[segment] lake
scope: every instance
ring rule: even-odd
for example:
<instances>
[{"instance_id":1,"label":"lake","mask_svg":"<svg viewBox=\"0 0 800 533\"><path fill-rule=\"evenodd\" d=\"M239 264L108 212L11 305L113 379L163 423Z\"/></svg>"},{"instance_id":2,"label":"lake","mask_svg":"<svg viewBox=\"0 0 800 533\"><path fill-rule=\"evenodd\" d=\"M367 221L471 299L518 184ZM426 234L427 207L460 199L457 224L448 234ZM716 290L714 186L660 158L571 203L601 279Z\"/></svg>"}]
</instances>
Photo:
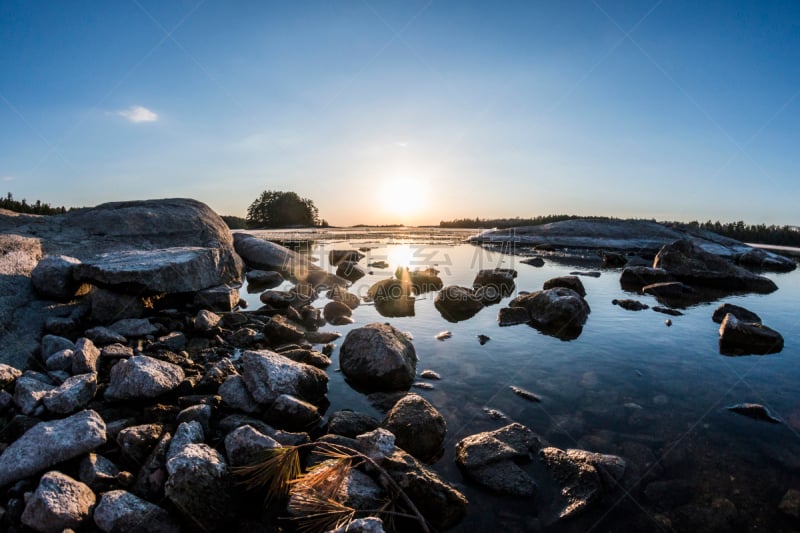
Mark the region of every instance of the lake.
<instances>
[{"instance_id":1,"label":"lake","mask_svg":"<svg viewBox=\"0 0 800 533\"><path fill-rule=\"evenodd\" d=\"M431 402L446 418L448 430L444 456L431 467L465 493L470 501L467 518L456 530L535 531L550 524L537 498L522 500L497 496L465 480L454 462L454 446L461 438L515 421L530 427L551 445L617 454L628 462L625 487L573 520L553 526L556 531L683 530L726 530L789 531L797 528L800 522L778 509L788 489L800 489L800 347L800 271L768 275L780 289L769 295L738 295L681 309L683 316L670 317L652 310L628 311L610 303L615 299L633 298L651 306L660 305L654 298L621 290L618 269L602 269L596 254L553 258L546 256L543 268L522 264L512 250L492 251L462 242L471 231L401 230L328 231L323 233L253 232L274 240L295 241L315 239L307 252L326 268L328 250L371 248L360 264L371 273L354 284L350 291L363 296L372 283L391 276L396 266L408 264L412 269L436 266L445 285L470 286L479 269L499 267L517 269L516 290L538 291L546 280L575 271L598 270L601 277L581 277L591 312L580 336L569 342L545 335L526 325L499 328L496 314L515 294L459 323L447 322L433 305L435 291L417 297L414 317L382 318L373 305L363 304L353 311L354 325L322 328L342 332L376 321L387 322L412 335L419 362L416 371L431 369L443 376L440 381L426 380L434 389L411 389ZM782 333L786 344L781 353L764 356L727 357L718 353L718 327L710 317L721 301L742 305L760 315L764 324ZM352 389L337 370L338 340L329 371L329 413L346 407L381 418L383 414L364 395ZM724 407L745 402L764 404L783 424L770 424L728 411ZM532 403L512 393L511 384L541 395L541 403ZM260 306L258 295L241 292L252 308ZM366 268L368 262L387 260L388 269ZM453 337L442 341L434 337L447 329ZM487 409L499 411L508 419L492 418ZM538 467L536 459L527 468L535 477ZM476 338L482 334L491 338L482 346ZM326 302L324 296L314 303L321 308Z\"/></svg>"}]
</instances>

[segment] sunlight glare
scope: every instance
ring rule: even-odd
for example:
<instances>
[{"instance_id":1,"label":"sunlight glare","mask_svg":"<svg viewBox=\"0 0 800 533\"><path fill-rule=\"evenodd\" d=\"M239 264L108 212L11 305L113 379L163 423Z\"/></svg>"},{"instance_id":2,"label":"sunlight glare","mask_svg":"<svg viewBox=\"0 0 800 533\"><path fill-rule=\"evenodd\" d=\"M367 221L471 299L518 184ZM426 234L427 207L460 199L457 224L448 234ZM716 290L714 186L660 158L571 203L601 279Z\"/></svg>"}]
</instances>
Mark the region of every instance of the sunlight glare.
<instances>
[{"instance_id":1,"label":"sunlight glare","mask_svg":"<svg viewBox=\"0 0 800 533\"><path fill-rule=\"evenodd\" d=\"M399 267L410 267L414 252L408 244L401 244L403 245L392 246L387 253L390 268L395 269Z\"/></svg>"},{"instance_id":2,"label":"sunlight glare","mask_svg":"<svg viewBox=\"0 0 800 533\"><path fill-rule=\"evenodd\" d=\"M409 223L409 217L413 217L421 213L427 203L426 189L423 183L416 179L407 177L397 177L386 180L380 192L380 198L382 209L388 216L398 217L398 220L390 220L389 223Z\"/></svg>"}]
</instances>

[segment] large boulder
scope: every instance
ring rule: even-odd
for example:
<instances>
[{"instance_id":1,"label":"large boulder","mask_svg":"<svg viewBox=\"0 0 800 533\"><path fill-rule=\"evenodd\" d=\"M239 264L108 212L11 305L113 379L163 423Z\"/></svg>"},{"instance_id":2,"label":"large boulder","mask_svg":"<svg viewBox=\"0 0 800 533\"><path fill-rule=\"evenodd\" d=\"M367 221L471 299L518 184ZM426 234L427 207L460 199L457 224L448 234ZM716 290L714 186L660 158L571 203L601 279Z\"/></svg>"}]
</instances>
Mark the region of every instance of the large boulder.
<instances>
[{"instance_id":1,"label":"large boulder","mask_svg":"<svg viewBox=\"0 0 800 533\"><path fill-rule=\"evenodd\" d=\"M446 433L446 423L444 418L435 407L419 395L411 393L405 396L398 401L387 414L381 426L393 433L396 437L396 445L424 462L430 462L440 456Z\"/></svg>"},{"instance_id":2,"label":"large boulder","mask_svg":"<svg viewBox=\"0 0 800 533\"><path fill-rule=\"evenodd\" d=\"M473 289L480 294L481 299L484 304L495 303L499 301L504 297L511 295L516 288L514 280L517 276L517 271L513 269L499 268L480 270L473 281Z\"/></svg>"},{"instance_id":3,"label":"large boulder","mask_svg":"<svg viewBox=\"0 0 800 533\"><path fill-rule=\"evenodd\" d=\"M42 258L31 273L31 282L36 293L43 299L64 300L70 299L80 293L84 293L88 290L74 279L74 268L81 263L78 259L66 256L55 255Z\"/></svg>"},{"instance_id":4,"label":"large boulder","mask_svg":"<svg viewBox=\"0 0 800 533\"><path fill-rule=\"evenodd\" d=\"M766 270L782 272L789 272L797 269L797 263L793 260L786 257L757 248L751 248L736 257L736 261L741 265Z\"/></svg>"},{"instance_id":5,"label":"large boulder","mask_svg":"<svg viewBox=\"0 0 800 533\"><path fill-rule=\"evenodd\" d=\"M270 350L246 351L241 354L243 366L242 376L247 389L257 403L269 405L283 394L288 394L310 402L318 402L323 399L327 391L328 376L325 372L313 366L296 362Z\"/></svg>"},{"instance_id":6,"label":"large boulder","mask_svg":"<svg viewBox=\"0 0 800 533\"><path fill-rule=\"evenodd\" d=\"M560 287L571 289L582 297L586 297L586 291L579 277L570 275L571 276L562 276L550 279L544 282L543 287L544 290Z\"/></svg>"},{"instance_id":7,"label":"large boulder","mask_svg":"<svg viewBox=\"0 0 800 533\"><path fill-rule=\"evenodd\" d=\"M57 471L52 471L45 474L41 479L35 491L27 503L21 518L23 524L41 533L60 533L66 529L78 529L88 521L92 509L96 501L95 495L87 485Z\"/></svg>"},{"instance_id":8,"label":"large boulder","mask_svg":"<svg viewBox=\"0 0 800 533\"><path fill-rule=\"evenodd\" d=\"M79 456L92 450L106 442L106 426L101 417L94 411L90 410L77 413L67 418L48 422L42 422L36 425L5 449L0 457L0 487L35 474L57 463Z\"/></svg>"},{"instance_id":9,"label":"large boulder","mask_svg":"<svg viewBox=\"0 0 800 533\"><path fill-rule=\"evenodd\" d=\"M656 256L653 264L653 268L662 268L679 281L693 285L726 290L768 293L775 291L777 287L772 280L755 274L734 264L726 259L707 252L690 240L682 239L663 246Z\"/></svg>"},{"instance_id":10,"label":"large boulder","mask_svg":"<svg viewBox=\"0 0 800 533\"><path fill-rule=\"evenodd\" d=\"M473 289L459 286L447 286L440 291L436 296L434 300L434 305L446 321L453 322L458 322L471 318L481 310L484 306L482 295Z\"/></svg>"},{"instance_id":11,"label":"large boulder","mask_svg":"<svg viewBox=\"0 0 800 533\"><path fill-rule=\"evenodd\" d=\"M564 339L577 337L590 312L590 308L587 302L577 293L571 289L563 287L556 287L519 296L510 302L510 307L522 307L528 311L531 324L546 333Z\"/></svg>"},{"instance_id":12,"label":"large boulder","mask_svg":"<svg viewBox=\"0 0 800 533\"><path fill-rule=\"evenodd\" d=\"M348 333L340 349L339 358L341 369L347 379L359 386L373 390L406 390L411 386L415 377L417 358L413 345L406 335L388 324L373 323L353 330Z\"/></svg>"},{"instance_id":13,"label":"large boulder","mask_svg":"<svg viewBox=\"0 0 800 533\"><path fill-rule=\"evenodd\" d=\"M529 461L531 457L541 446L541 440L529 429L516 422L497 430L468 436L456 444L456 463L470 479L491 490L503 494L521 497L530 497L536 493L536 482L516 463Z\"/></svg>"},{"instance_id":14,"label":"large boulder","mask_svg":"<svg viewBox=\"0 0 800 533\"><path fill-rule=\"evenodd\" d=\"M626 289L638 290L644 286L656 283L661 283L674 281L674 279L666 270L659 268L655 268L644 266L629 266L624 269L620 275L620 285Z\"/></svg>"},{"instance_id":15,"label":"large boulder","mask_svg":"<svg viewBox=\"0 0 800 533\"><path fill-rule=\"evenodd\" d=\"M784 339L780 333L758 322L747 322L739 319L732 313L727 313L723 319L719 329L719 352L726 355L741 355L754 354L761 355L781 352L784 345Z\"/></svg>"}]
</instances>

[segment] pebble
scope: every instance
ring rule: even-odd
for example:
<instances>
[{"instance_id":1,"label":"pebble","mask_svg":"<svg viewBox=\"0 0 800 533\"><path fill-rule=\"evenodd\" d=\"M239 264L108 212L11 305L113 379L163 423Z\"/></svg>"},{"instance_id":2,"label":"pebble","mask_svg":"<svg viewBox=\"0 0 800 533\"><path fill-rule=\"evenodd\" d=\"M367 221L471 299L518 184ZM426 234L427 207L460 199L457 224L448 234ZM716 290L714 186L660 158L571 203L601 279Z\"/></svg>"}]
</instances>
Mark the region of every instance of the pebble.
<instances>
[{"instance_id":1,"label":"pebble","mask_svg":"<svg viewBox=\"0 0 800 533\"><path fill-rule=\"evenodd\" d=\"M434 337L438 340L441 341L448 339L452 337L452 333L449 331L443 331L439 333Z\"/></svg>"}]
</instances>

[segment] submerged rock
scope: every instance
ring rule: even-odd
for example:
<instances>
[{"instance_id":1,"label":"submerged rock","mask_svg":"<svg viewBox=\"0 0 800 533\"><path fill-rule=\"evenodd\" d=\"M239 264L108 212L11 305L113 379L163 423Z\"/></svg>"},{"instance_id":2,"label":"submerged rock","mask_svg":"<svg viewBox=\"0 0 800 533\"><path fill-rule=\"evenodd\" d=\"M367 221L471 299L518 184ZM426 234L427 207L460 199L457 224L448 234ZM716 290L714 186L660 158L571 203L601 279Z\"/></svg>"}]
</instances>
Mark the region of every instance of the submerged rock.
<instances>
[{"instance_id":1,"label":"submerged rock","mask_svg":"<svg viewBox=\"0 0 800 533\"><path fill-rule=\"evenodd\" d=\"M391 391L396 390L407 390L415 380L417 357L413 345L402 332L387 324L373 323L363 327L354 329L349 332L341 346L339 356L340 366L345 376L354 383L367 389Z\"/></svg>"},{"instance_id":2,"label":"submerged rock","mask_svg":"<svg viewBox=\"0 0 800 533\"><path fill-rule=\"evenodd\" d=\"M750 354L763 355L781 352L785 343L781 334L774 330L757 322L745 322L738 319L731 313L727 313L724 318L719 328L719 345L720 353L727 355L746 355Z\"/></svg>"},{"instance_id":3,"label":"submerged rock","mask_svg":"<svg viewBox=\"0 0 800 533\"><path fill-rule=\"evenodd\" d=\"M742 403L726 407L727 410L755 419L777 424L781 423L781 420L772 415L766 407L760 404L752 403Z\"/></svg>"},{"instance_id":4,"label":"submerged rock","mask_svg":"<svg viewBox=\"0 0 800 533\"><path fill-rule=\"evenodd\" d=\"M645 310L649 308L649 306L638 301L630 299L623 299L621 300L615 299L611 301L613 305L616 305L624 309L632 311L636 311Z\"/></svg>"},{"instance_id":5,"label":"submerged rock","mask_svg":"<svg viewBox=\"0 0 800 533\"><path fill-rule=\"evenodd\" d=\"M458 286L448 286L441 290L434 299L434 304L437 310L441 313L442 317L451 322L458 322L471 318L484 307L481 296L472 289Z\"/></svg>"}]
</instances>

